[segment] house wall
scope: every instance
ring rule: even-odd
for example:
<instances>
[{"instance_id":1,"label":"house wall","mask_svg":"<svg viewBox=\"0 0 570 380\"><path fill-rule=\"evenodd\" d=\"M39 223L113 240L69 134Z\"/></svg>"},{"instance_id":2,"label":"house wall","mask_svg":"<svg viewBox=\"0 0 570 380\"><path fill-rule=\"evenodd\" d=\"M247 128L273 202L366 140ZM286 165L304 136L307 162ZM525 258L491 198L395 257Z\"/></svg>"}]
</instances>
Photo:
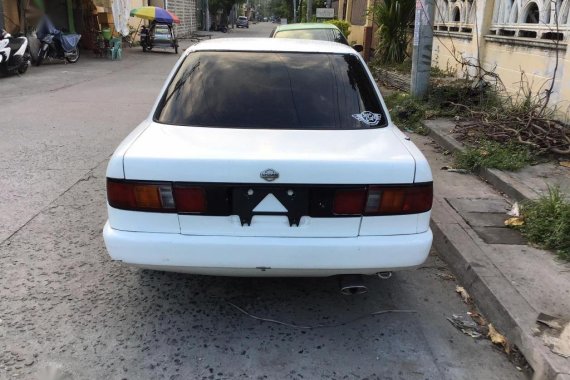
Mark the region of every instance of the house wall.
<instances>
[{"instance_id":1,"label":"house wall","mask_svg":"<svg viewBox=\"0 0 570 380\"><path fill-rule=\"evenodd\" d=\"M338 19L347 21L351 23L350 34L347 39L348 39L349 43L363 44L365 37L365 28L371 26L372 26L372 20L370 16L366 14L368 9L373 5L374 0L339 0L337 9L335 11L337 15Z\"/></svg>"},{"instance_id":2,"label":"house wall","mask_svg":"<svg viewBox=\"0 0 570 380\"><path fill-rule=\"evenodd\" d=\"M497 74L508 91L515 94L520 90L522 72L527 76L524 80L530 87L534 93L542 93L550 84L551 78L556 77L550 104L557 104L566 110L570 105L570 13L570 0L559 1L558 10L550 9L550 2L538 0L475 0L476 6L468 0L451 2L444 0L437 0L432 61L432 66L455 73L458 77L477 76L477 65ZM474 65L461 65L459 61L467 61ZM558 43L553 40L552 33L557 33ZM539 12L531 14L535 3ZM532 22L532 16L536 16L536 23ZM454 19L458 15L461 20Z\"/></svg>"},{"instance_id":3,"label":"house wall","mask_svg":"<svg viewBox=\"0 0 570 380\"><path fill-rule=\"evenodd\" d=\"M176 33L178 37L184 37L188 36L193 32L197 31L196 6L196 0L167 0L167 9L171 11L177 15L180 19L180 23L176 27Z\"/></svg>"},{"instance_id":4,"label":"house wall","mask_svg":"<svg viewBox=\"0 0 570 380\"><path fill-rule=\"evenodd\" d=\"M143 24L147 25L149 23L148 22L139 18L133 17L129 17L128 22L129 26L133 28L137 28L141 25ZM153 5L147 0L131 0L131 9L133 9L148 5ZM136 37L137 39L138 37L138 33Z\"/></svg>"},{"instance_id":5,"label":"house wall","mask_svg":"<svg viewBox=\"0 0 570 380\"><path fill-rule=\"evenodd\" d=\"M4 24L4 28L10 33L17 33L20 29L20 23L17 2L15 1L3 0Z\"/></svg>"}]
</instances>

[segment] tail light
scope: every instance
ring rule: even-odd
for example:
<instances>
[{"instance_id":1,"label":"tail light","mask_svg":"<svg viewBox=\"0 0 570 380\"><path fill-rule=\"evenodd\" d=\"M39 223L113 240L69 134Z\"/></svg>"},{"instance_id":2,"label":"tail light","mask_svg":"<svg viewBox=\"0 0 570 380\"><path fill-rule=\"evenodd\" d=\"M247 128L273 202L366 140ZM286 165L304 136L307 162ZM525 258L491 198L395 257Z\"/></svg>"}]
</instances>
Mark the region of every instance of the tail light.
<instances>
[{"instance_id":1,"label":"tail light","mask_svg":"<svg viewBox=\"0 0 570 380\"><path fill-rule=\"evenodd\" d=\"M129 210L148 211L175 211L175 206L171 183L157 183L129 182L107 179L107 196L110 207Z\"/></svg>"},{"instance_id":2,"label":"tail light","mask_svg":"<svg viewBox=\"0 0 570 380\"><path fill-rule=\"evenodd\" d=\"M233 185L205 184L198 186L194 184L122 180L107 178L107 192L108 202L111 207L125 210L159 212L183 213L222 216L232 215L236 209L231 196ZM432 206L433 190L432 182L402 186L392 185L380 186L376 185L348 187L338 187L326 185L309 185L311 194L309 204L307 210L300 210L313 217L349 216L399 215L423 213L430 210Z\"/></svg>"},{"instance_id":3,"label":"tail light","mask_svg":"<svg viewBox=\"0 0 570 380\"><path fill-rule=\"evenodd\" d=\"M350 215L361 214L363 209L364 203L366 199L366 187L357 189L337 190L335 196L333 206L333 213L336 215Z\"/></svg>"},{"instance_id":4,"label":"tail light","mask_svg":"<svg viewBox=\"0 0 570 380\"><path fill-rule=\"evenodd\" d=\"M180 186L166 182L160 183L155 183L107 179L107 197L110 206L114 208L137 211L171 212L190 213L202 213L206 211L206 199L204 189L200 187Z\"/></svg>"},{"instance_id":5,"label":"tail light","mask_svg":"<svg viewBox=\"0 0 570 380\"><path fill-rule=\"evenodd\" d=\"M366 189L346 189L336 191L333 206L333 214L338 215L387 215L410 214L422 213L431 210L433 195L433 184L424 184L398 187L382 186L370 186Z\"/></svg>"},{"instance_id":6,"label":"tail light","mask_svg":"<svg viewBox=\"0 0 570 380\"><path fill-rule=\"evenodd\" d=\"M207 207L205 193L204 189L200 187L175 186L174 191L174 197L178 212L189 213L202 213L206 211Z\"/></svg>"}]
</instances>

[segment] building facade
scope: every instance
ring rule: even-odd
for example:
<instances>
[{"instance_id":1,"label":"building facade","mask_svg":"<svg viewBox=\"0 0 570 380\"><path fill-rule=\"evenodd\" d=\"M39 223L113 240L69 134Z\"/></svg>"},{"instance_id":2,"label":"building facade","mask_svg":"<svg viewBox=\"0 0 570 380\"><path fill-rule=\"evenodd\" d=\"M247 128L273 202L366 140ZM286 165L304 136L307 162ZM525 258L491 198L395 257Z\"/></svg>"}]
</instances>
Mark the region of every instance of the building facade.
<instances>
[{"instance_id":1,"label":"building facade","mask_svg":"<svg viewBox=\"0 0 570 380\"><path fill-rule=\"evenodd\" d=\"M570 107L570 50L568 46L570 38L570 0L436 0L432 65L444 70L455 72L457 76L476 76L478 66L497 74L504 85L510 93L517 93L521 87L521 77L524 86L529 85L535 93L540 93L549 88L552 78L555 78L551 105L557 104L563 109Z\"/></svg>"},{"instance_id":2,"label":"building facade","mask_svg":"<svg viewBox=\"0 0 570 380\"><path fill-rule=\"evenodd\" d=\"M98 28L89 20L96 14L100 25L113 28L113 19L111 11L113 0L34 0L28 1L25 7L23 1L13 0L0 0L2 21L6 29L12 33L25 32L36 25L39 13L45 12L51 19L56 27L86 35L94 28ZM188 36L197 30L196 0L129 0L131 9L148 5L158 6L169 10L177 15L180 19L180 24L176 26L176 32L179 37L184 37ZM130 18L128 23L135 29L140 23L140 19ZM82 38L82 45L86 42L87 38Z\"/></svg>"},{"instance_id":3,"label":"building facade","mask_svg":"<svg viewBox=\"0 0 570 380\"><path fill-rule=\"evenodd\" d=\"M158 6L168 10L176 14L180 18L180 23L176 27L176 33L178 37L186 37L197 31L198 22L197 17L197 0L148 0L150 5Z\"/></svg>"}]
</instances>

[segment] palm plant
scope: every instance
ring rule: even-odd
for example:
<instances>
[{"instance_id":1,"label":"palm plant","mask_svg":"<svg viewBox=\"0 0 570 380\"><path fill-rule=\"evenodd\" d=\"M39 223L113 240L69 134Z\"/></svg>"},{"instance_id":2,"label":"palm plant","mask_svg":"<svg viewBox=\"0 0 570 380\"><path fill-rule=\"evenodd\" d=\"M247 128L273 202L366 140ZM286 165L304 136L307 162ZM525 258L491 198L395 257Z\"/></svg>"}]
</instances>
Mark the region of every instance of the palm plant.
<instances>
[{"instance_id":1,"label":"palm plant","mask_svg":"<svg viewBox=\"0 0 570 380\"><path fill-rule=\"evenodd\" d=\"M415 5L415 0L379 0L370 10L373 16L374 22L379 27L378 31L379 35L379 58L381 63L402 63L406 57L409 40L409 24L413 21Z\"/></svg>"}]
</instances>

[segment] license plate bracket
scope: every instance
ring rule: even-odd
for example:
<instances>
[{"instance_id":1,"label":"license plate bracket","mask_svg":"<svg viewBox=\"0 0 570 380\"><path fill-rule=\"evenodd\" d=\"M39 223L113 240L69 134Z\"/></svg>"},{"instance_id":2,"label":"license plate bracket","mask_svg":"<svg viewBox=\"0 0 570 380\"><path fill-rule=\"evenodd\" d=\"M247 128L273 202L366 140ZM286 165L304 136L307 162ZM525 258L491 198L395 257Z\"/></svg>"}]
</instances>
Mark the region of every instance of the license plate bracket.
<instances>
[{"instance_id":1,"label":"license plate bracket","mask_svg":"<svg viewBox=\"0 0 570 380\"><path fill-rule=\"evenodd\" d=\"M247 225L251 225L252 218L256 215L283 215L288 217L290 227L294 225L298 226L302 216L308 215L309 203L309 189L289 187L264 187L245 186L241 187L236 187L232 189L232 208L233 214L239 216L242 226ZM269 194L273 194L277 199L285 208L287 212L255 212L253 211L260 202Z\"/></svg>"}]
</instances>

